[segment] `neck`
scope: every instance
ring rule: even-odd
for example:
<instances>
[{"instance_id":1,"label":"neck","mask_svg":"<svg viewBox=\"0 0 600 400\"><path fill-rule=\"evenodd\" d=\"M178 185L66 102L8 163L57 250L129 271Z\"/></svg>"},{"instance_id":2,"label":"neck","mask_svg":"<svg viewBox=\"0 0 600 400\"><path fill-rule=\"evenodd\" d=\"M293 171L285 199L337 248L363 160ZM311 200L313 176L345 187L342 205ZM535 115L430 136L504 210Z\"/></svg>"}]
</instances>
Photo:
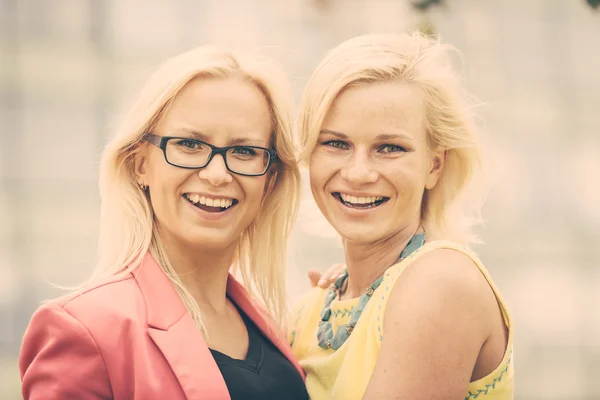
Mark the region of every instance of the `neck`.
<instances>
[{"instance_id":1,"label":"neck","mask_svg":"<svg viewBox=\"0 0 600 400\"><path fill-rule=\"evenodd\" d=\"M364 293L367 288L391 266L398 260L401 253L414 235L420 231L420 220L415 223L410 224L392 236L381 241L373 243L359 243L344 239L343 242L345 255L345 259L348 270L347 288L342 298L353 298L358 297Z\"/></svg>"},{"instance_id":2,"label":"neck","mask_svg":"<svg viewBox=\"0 0 600 400\"><path fill-rule=\"evenodd\" d=\"M179 240L169 235L161 235L162 240L169 260L173 268L185 287L193 297L202 311L220 314L226 311L227 303L226 290L229 270L233 261L236 244L234 243L226 248L216 249L202 248L183 243Z\"/></svg>"}]
</instances>

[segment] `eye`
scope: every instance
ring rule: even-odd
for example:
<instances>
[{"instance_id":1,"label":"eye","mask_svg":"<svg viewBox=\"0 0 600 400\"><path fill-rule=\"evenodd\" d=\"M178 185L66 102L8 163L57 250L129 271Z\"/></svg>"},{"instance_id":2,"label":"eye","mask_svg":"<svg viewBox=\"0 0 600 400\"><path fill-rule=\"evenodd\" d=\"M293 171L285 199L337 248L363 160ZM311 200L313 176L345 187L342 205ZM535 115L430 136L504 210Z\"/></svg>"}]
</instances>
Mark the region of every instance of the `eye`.
<instances>
[{"instance_id":1,"label":"eye","mask_svg":"<svg viewBox=\"0 0 600 400\"><path fill-rule=\"evenodd\" d=\"M386 154L392 154L400 152L406 152L406 149L398 145L390 144L386 144L382 146L381 146L379 150L379 152Z\"/></svg>"},{"instance_id":2,"label":"eye","mask_svg":"<svg viewBox=\"0 0 600 400\"><path fill-rule=\"evenodd\" d=\"M349 148L348 144L342 141L338 140L329 140L331 141L326 141L322 143L322 145L330 147L337 149L347 149Z\"/></svg>"},{"instance_id":3,"label":"eye","mask_svg":"<svg viewBox=\"0 0 600 400\"><path fill-rule=\"evenodd\" d=\"M195 140L189 139L182 139L177 141L177 145L184 148L191 150L199 150L203 148L203 144Z\"/></svg>"},{"instance_id":4,"label":"eye","mask_svg":"<svg viewBox=\"0 0 600 400\"><path fill-rule=\"evenodd\" d=\"M252 148L250 147L235 147L232 152L234 154L244 156L255 156L257 152Z\"/></svg>"}]
</instances>

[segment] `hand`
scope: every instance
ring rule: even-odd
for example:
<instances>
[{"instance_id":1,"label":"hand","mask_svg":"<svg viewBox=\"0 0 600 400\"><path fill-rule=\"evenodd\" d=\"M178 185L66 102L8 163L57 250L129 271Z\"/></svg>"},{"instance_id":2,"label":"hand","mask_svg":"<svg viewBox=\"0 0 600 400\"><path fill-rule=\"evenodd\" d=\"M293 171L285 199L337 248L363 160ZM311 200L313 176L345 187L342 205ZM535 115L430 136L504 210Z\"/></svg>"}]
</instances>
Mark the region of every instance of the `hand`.
<instances>
[{"instance_id":1,"label":"hand","mask_svg":"<svg viewBox=\"0 0 600 400\"><path fill-rule=\"evenodd\" d=\"M308 276L311 283L311 287L315 287L317 286L321 288L326 289L332 284L333 284L338 277L342 275L347 265L340 263L337 264L333 264L326 272L322 273L320 271L312 269L308 271Z\"/></svg>"}]
</instances>

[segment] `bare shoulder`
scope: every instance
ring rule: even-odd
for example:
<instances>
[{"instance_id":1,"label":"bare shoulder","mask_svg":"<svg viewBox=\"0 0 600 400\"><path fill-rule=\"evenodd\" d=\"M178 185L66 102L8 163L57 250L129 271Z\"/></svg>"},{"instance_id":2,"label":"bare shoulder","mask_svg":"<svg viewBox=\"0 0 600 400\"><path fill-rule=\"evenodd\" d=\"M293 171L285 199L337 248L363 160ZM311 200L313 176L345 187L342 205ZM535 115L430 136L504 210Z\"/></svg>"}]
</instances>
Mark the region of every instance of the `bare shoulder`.
<instances>
[{"instance_id":1,"label":"bare shoulder","mask_svg":"<svg viewBox=\"0 0 600 400\"><path fill-rule=\"evenodd\" d=\"M456 250L436 248L420 255L404 270L392 288L384 313L382 342L377 361L365 398L400 398L404 399L463 398L477 363L481 349L491 335L493 324L492 307L497 307L493 291L477 265L468 255Z\"/></svg>"},{"instance_id":2,"label":"bare shoulder","mask_svg":"<svg viewBox=\"0 0 600 400\"><path fill-rule=\"evenodd\" d=\"M493 291L485 277L473 260L466 254L456 250L440 248L430 251L417 258L403 273L393 288L385 314L385 319L406 318L413 319L423 317L433 317L432 324L438 323L439 327L456 322L467 323L473 328L479 328L471 331L475 334L480 329L479 336L486 336L488 328L486 321L490 320L490 316L497 308L497 303Z\"/></svg>"},{"instance_id":3,"label":"bare shoulder","mask_svg":"<svg viewBox=\"0 0 600 400\"><path fill-rule=\"evenodd\" d=\"M417 258L406 270L399 281L397 286L404 288L415 286L420 290L426 292L461 293L465 296L485 296L493 293L487 280L473 260L466 254L457 250L441 248L433 250Z\"/></svg>"}]
</instances>

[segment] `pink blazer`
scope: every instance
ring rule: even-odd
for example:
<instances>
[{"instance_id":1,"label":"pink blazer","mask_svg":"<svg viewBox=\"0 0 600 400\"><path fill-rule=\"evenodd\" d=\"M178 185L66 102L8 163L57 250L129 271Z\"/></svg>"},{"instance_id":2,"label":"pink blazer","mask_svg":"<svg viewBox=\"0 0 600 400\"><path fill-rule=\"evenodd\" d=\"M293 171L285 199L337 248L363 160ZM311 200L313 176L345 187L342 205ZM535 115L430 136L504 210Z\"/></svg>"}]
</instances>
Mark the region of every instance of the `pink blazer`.
<instances>
[{"instance_id":1,"label":"pink blazer","mask_svg":"<svg viewBox=\"0 0 600 400\"><path fill-rule=\"evenodd\" d=\"M230 399L226 385L208 347L171 283L153 258L148 253L140 267L130 274L104 282L83 292L62 297L43 306L36 311L25 333L19 361L24 399L117 399L169 399ZM293 356L289 346L271 319L255 305L243 287L230 274L227 286L227 293L304 377L303 371Z\"/></svg>"}]
</instances>

